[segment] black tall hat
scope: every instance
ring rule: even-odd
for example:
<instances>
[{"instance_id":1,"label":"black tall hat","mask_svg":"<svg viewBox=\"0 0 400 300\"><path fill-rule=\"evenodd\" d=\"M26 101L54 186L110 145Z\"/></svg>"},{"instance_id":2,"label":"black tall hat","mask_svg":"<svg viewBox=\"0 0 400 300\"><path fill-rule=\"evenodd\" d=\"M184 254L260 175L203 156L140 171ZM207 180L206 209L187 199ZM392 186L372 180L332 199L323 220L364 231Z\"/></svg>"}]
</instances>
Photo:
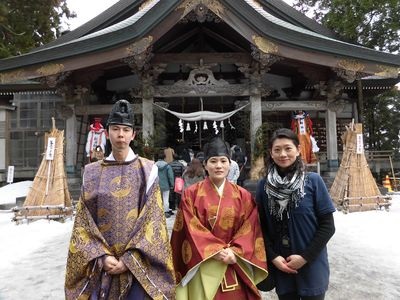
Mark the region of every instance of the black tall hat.
<instances>
[{"instance_id":1,"label":"black tall hat","mask_svg":"<svg viewBox=\"0 0 400 300\"><path fill-rule=\"evenodd\" d=\"M228 144L225 142L219 137L214 137L209 143L205 144L203 149L204 153L204 161L206 162L210 157L219 156L226 156L230 161L230 153Z\"/></svg>"},{"instance_id":2,"label":"black tall hat","mask_svg":"<svg viewBox=\"0 0 400 300\"><path fill-rule=\"evenodd\" d=\"M110 125L114 124L123 125L129 126L133 128L134 124L134 114L130 104L127 100L118 100L113 106L108 119L107 122L107 129Z\"/></svg>"}]
</instances>

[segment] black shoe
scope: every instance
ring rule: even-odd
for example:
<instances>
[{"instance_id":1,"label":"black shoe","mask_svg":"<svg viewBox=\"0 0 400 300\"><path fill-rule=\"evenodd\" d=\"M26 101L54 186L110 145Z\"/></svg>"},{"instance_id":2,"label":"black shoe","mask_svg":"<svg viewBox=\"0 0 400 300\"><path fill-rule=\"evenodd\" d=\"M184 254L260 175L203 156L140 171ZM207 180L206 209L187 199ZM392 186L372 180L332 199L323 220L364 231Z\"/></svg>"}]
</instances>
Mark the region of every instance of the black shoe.
<instances>
[{"instance_id":1,"label":"black shoe","mask_svg":"<svg viewBox=\"0 0 400 300\"><path fill-rule=\"evenodd\" d=\"M173 209L172 211L170 208L169 213L170 215L174 215Z\"/></svg>"}]
</instances>

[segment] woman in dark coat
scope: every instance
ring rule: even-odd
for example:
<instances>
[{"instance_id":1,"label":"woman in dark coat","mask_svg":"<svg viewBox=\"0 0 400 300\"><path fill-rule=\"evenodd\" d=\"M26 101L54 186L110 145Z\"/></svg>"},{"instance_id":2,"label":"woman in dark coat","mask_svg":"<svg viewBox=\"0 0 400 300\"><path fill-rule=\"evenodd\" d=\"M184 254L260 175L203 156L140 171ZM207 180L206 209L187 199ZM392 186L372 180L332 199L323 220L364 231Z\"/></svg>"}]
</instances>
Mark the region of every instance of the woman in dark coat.
<instances>
[{"instance_id":1,"label":"woman in dark coat","mask_svg":"<svg viewBox=\"0 0 400 300\"><path fill-rule=\"evenodd\" d=\"M278 129L273 134L268 147L269 156L266 167L266 176L258 182L256 196L266 249L270 270L270 274L275 281L276 291L280 300L297 299L319 300L324 298L329 282L329 268L326 244L335 232L333 213L335 209L326 187L321 177L316 173L306 172L300 154L298 136L288 129Z\"/></svg>"}]
</instances>

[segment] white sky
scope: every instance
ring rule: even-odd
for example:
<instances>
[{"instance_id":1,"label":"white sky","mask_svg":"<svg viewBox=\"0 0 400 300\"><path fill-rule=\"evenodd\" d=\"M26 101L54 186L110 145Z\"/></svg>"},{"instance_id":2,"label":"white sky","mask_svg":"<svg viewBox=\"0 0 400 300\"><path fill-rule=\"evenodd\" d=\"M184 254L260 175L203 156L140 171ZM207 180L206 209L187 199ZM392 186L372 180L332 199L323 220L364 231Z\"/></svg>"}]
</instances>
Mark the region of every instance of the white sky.
<instances>
[{"instance_id":1,"label":"white sky","mask_svg":"<svg viewBox=\"0 0 400 300\"><path fill-rule=\"evenodd\" d=\"M400 194L393 196L392 205L389 211L381 210L344 214L338 211L334 213L336 232L328 244L328 249L331 273L329 289L326 296L326 300L349 299L355 300L376 299L400 299L400 237L399 233L400 223ZM15 225L11 220L13 213L0 210L0 299L28 299L32 300L53 299L64 299L63 291L66 259L73 222L68 218L64 223L42 220L27 224ZM23 186L14 183L0 189L0 199L10 199L10 195L20 194L28 191L30 185L26 181ZM274 292L269 292L263 299L277 300ZM167 218L167 227L172 230L174 218Z\"/></svg>"},{"instance_id":2,"label":"white sky","mask_svg":"<svg viewBox=\"0 0 400 300\"><path fill-rule=\"evenodd\" d=\"M117 2L119 0L67 0L67 4L70 10L75 12L77 15L77 17L69 20L68 22L70 25L70 30L74 29L85 23L98 15Z\"/></svg>"}]
</instances>

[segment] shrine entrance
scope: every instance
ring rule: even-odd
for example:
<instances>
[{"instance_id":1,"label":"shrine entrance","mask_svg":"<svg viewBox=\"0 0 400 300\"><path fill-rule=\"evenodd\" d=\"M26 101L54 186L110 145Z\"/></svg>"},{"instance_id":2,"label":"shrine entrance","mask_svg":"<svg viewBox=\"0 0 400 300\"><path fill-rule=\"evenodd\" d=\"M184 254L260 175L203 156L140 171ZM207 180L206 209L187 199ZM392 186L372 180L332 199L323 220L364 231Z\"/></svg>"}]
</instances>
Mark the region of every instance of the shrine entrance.
<instances>
[{"instance_id":1,"label":"shrine entrance","mask_svg":"<svg viewBox=\"0 0 400 300\"><path fill-rule=\"evenodd\" d=\"M186 120L169 112L156 107L155 118L155 132L166 146L173 146L180 143L185 143L196 152L201 151L202 147L215 135L219 135L230 144L236 144L238 139L241 140L248 138L248 126L243 125L248 123L249 113L245 111L239 111L231 116L223 120L216 120L202 119L190 120ZM228 113L233 111L239 107L234 106L238 97L224 96L211 96L209 97L193 97L169 98L167 102L156 102L154 103L170 111L182 114L201 114L201 112L205 112L215 113L216 118L221 118L220 114Z\"/></svg>"}]
</instances>

